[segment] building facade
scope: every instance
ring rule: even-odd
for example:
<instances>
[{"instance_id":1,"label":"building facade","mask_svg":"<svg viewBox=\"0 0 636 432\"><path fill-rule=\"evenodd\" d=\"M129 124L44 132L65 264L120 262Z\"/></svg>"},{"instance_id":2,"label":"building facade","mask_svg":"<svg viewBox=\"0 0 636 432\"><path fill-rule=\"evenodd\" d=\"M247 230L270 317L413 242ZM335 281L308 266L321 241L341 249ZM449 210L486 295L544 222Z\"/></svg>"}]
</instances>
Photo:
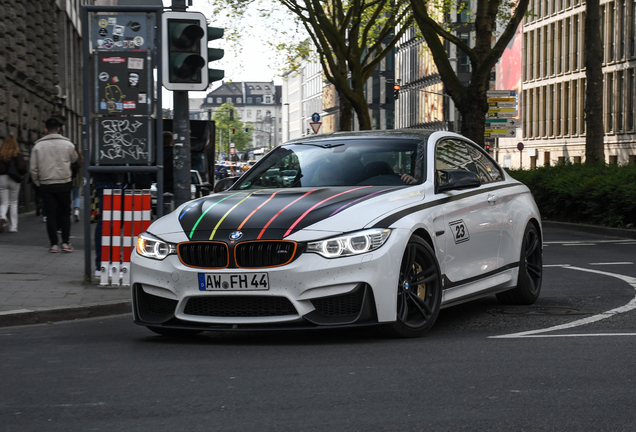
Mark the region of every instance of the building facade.
<instances>
[{"instance_id":1,"label":"building facade","mask_svg":"<svg viewBox=\"0 0 636 432\"><path fill-rule=\"evenodd\" d=\"M43 136L45 119L53 116L59 118L64 125L63 134L79 145L82 138L81 120L82 116L82 71L81 6L94 4L92 0L44 0L38 1L4 0L0 9L0 100L0 139L9 134L16 136L23 154L28 160L34 142ZM21 212L35 208L34 190L26 177L21 188L19 202Z\"/></svg>"},{"instance_id":2,"label":"building facade","mask_svg":"<svg viewBox=\"0 0 636 432\"><path fill-rule=\"evenodd\" d=\"M530 5L531 13L524 19L523 38L523 87L521 100L522 106L523 143L527 151L527 160L519 159L525 168L558 163L584 161L586 127L584 113L586 84L584 42L585 22L585 3L581 0L533 0ZM604 96L605 162L613 164L636 163L636 122L634 106L636 99L636 0L601 0L601 37L604 50L603 58ZM501 148L502 153L508 149Z\"/></svg>"},{"instance_id":3,"label":"building facade","mask_svg":"<svg viewBox=\"0 0 636 432\"><path fill-rule=\"evenodd\" d=\"M396 80L400 87L398 98L395 103L396 115L395 128L410 128L460 131L460 118L453 101L445 92L438 70L423 38L418 36L419 32L414 28L410 28L405 33L396 46L396 58L395 62ZM470 63L467 55L460 50L453 44L446 42L445 46L451 63L460 81L467 84L471 78ZM456 28L455 32L457 36L470 46L473 40L473 25L470 21L469 6L458 13L454 11L448 14L447 19L451 20Z\"/></svg>"},{"instance_id":4,"label":"building facade","mask_svg":"<svg viewBox=\"0 0 636 432\"><path fill-rule=\"evenodd\" d=\"M215 111L224 103L232 103L238 112L242 122L252 125L252 149L266 149L278 145L282 142L283 128L281 86L276 85L272 82L235 82L224 83L216 89L207 94L204 101L200 106L199 110L203 113L201 117L210 119Z\"/></svg>"}]
</instances>

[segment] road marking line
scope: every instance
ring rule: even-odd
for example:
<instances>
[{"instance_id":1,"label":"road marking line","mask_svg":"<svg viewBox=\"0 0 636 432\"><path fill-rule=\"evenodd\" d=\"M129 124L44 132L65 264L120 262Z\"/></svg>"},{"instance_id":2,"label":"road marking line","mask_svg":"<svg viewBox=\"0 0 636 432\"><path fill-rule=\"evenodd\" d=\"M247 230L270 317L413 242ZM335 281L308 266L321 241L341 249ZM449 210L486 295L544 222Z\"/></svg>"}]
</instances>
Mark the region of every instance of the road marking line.
<instances>
[{"instance_id":1,"label":"road marking line","mask_svg":"<svg viewBox=\"0 0 636 432\"><path fill-rule=\"evenodd\" d=\"M560 330L569 329L585 325L618 315L618 314L630 311L636 309L636 296L630 302L623 306L589 317L568 323L547 328L498 336L491 336L488 338L523 338L532 335ZM598 274L613 277L622 280L631 286L636 290L636 278L628 276L596 270L570 266L563 266L563 268ZM577 336L579 335L552 335L551 337L555 337ZM551 335L544 335L545 338Z\"/></svg>"},{"instance_id":2,"label":"road marking line","mask_svg":"<svg viewBox=\"0 0 636 432\"><path fill-rule=\"evenodd\" d=\"M564 243L561 245L566 246L597 246L597 244L595 243Z\"/></svg>"},{"instance_id":3,"label":"road marking line","mask_svg":"<svg viewBox=\"0 0 636 432\"><path fill-rule=\"evenodd\" d=\"M589 263L589 265L603 266L604 265L632 265L635 263L631 262L610 262L604 263L598 262L600 263Z\"/></svg>"},{"instance_id":4,"label":"road marking line","mask_svg":"<svg viewBox=\"0 0 636 432\"><path fill-rule=\"evenodd\" d=\"M635 241L627 239L626 239L623 239L619 240L590 240L568 241L564 240L558 241L547 241L543 243L546 244L569 244L584 243L588 243L592 241L596 243L613 243L630 242L627 244L631 244Z\"/></svg>"}]
</instances>

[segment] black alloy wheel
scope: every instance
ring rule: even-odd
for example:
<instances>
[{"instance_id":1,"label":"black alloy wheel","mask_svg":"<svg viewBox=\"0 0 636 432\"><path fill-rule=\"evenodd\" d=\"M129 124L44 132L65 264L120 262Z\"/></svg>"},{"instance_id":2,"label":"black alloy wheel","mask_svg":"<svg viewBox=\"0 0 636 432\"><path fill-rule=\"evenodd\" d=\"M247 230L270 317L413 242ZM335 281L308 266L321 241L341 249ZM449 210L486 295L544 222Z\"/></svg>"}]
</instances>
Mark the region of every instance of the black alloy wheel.
<instances>
[{"instance_id":1,"label":"black alloy wheel","mask_svg":"<svg viewBox=\"0 0 636 432\"><path fill-rule=\"evenodd\" d=\"M517 286L513 289L497 294L497 298L501 303L519 305L530 305L535 303L539 296L541 290L542 278L542 255L541 238L538 230L533 223L529 223L525 230L521 250L519 266L519 272Z\"/></svg>"},{"instance_id":2,"label":"black alloy wheel","mask_svg":"<svg viewBox=\"0 0 636 432\"><path fill-rule=\"evenodd\" d=\"M433 325L439 313L442 294L440 269L434 252L428 244L421 238L417 236L413 236L407 245L400 268L400 275L397 290L397 302L396 321L389 325L388 329L392 335L400 337L419 337L425 334Z\"/></svg>"}]
</instances>

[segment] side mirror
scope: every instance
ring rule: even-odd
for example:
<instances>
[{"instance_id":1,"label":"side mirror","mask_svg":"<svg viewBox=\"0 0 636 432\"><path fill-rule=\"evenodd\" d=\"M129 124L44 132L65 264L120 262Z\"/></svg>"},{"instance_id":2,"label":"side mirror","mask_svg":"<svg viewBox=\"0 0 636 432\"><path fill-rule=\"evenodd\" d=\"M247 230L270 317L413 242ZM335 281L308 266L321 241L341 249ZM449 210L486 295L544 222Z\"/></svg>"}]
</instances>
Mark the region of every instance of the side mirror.
<instances>
[{"instance_id":1,"label":"side mirror","mask_svg":"<svg viewBox=\"0 0 636 432\"><path fill-rule=\"evenodd\" d=\"M214 186L213 192L215 193L223 191L228 189L237 181L239 177L227 177L223 179L218 181Z\"/></svg>"},{"instance_id":2,"label":"side mirror","mask_svg":"<svg viewBox=\"0 0 636 432\"><path fill-rule=\"evenodd\" d=\"M463 170L438 170L440 182L443 181L437 188L438 193L445 192L451 190L458 190L471 188L475 188L481 186L481 182L478 176L474 172Z\"/></svg>"}]
</instances>

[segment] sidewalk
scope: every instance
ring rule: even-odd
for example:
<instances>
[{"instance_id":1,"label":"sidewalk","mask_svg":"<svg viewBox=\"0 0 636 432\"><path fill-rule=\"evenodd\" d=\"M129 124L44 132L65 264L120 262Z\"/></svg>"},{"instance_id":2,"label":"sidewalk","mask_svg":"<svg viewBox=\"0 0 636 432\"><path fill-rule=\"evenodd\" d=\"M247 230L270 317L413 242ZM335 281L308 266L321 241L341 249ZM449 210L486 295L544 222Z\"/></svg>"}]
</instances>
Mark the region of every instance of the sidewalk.
<instances>
[{"instance_id":1,"label":"sidewalk","mask_svg":"<svg viewBox=\"0 0 636 432\"><path fill-rule=\"evenodd\" d=\"M0 327L5 326L28 324L127 313L131 312L130 287L100 287L98 281L93 276L91 284L84 284L84 229L83 222L72 222L70 242L75 250L71 253L48 253L49 245L46 226L41 216L35 216L35 212L19 214L19 233L9 233L7 229L0 236ZM94 263L94 250L91 256L91 263Z\"/></svg>"}]
</instances>

